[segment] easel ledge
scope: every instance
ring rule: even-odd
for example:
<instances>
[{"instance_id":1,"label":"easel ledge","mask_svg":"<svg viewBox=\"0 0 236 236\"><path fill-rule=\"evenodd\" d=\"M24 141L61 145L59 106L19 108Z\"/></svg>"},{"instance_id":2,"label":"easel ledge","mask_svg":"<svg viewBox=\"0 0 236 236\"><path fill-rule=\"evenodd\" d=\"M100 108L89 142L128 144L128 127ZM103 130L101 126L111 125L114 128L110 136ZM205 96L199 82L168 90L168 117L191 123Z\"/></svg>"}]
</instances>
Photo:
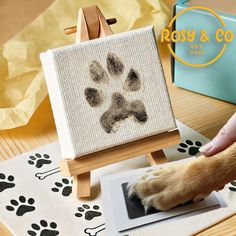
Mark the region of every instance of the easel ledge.
<instances>
[{"instance_id":1,"label":"easel ledge","mask_svg":"<svg viewBox=\"0 0 236 236\"><path fill-rule=\"evenodd\" d=\"M154 165L163 163L167 161L162 149L178 143L180 142L179 132L177 129L172 131L159 134L132 142L111 148L101 151L80 157L76 159L72 160L62 160L60 164L60 168L63 175L68 176L73 176L82 174L110 164L116 163L122 161L142 155L146 154L151 153L151 156L148 156L149 162Z\"/></svg>"}]
</instances>

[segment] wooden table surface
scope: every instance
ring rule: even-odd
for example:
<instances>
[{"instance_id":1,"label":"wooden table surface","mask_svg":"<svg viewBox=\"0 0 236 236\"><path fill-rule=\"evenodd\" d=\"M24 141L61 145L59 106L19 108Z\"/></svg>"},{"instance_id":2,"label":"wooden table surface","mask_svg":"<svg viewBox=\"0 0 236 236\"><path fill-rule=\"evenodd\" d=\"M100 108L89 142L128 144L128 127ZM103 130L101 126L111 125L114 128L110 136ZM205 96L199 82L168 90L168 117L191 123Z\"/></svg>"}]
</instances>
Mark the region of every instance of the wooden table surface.
<instances>
[{"instance_id":1,"label":"wooden table surface","mask_svg":"<svg viewBox=\"0 0 236 236\"><path fill-rule=\"evenodd\" d=\"M236 106L225 102L214 99L191 92L173 86L171 82L170 65L169 54L165 45L159 45L164 68L169 90L175 116L180 120L186 124L209 138L213 138L219 130L229 118L236 110ZM8 159L37 147L47 144L57 139L57 136L50 104L48 96L39 107L29 122L26 126L6 131L0 131L0 161ZM10 38L36 17L54 1L52 0L4 0L0 0L0 45ZM208 235L236 235L236 216L234 216L198 234L199 236ZM0 223L0 236L6 236L11 235L4 225ZM173 0L167 0L168 4Z\"/></svg>"}]
</instances>

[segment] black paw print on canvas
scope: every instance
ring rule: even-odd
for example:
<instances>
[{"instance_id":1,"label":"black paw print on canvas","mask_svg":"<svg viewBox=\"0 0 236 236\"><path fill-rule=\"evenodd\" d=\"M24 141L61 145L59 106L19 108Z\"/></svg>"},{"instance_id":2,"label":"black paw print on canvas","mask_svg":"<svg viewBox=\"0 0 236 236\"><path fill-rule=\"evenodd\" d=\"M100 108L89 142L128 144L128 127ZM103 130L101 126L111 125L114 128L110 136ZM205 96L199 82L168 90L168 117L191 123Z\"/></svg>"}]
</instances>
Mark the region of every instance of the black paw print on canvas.
<instances>
[{"instance_id":1,"label":"black paw print on canvas","mask_svg":"<svg viewBox=\"0 0 236 236\"><path fill-rule=\"evenodd\" d=\"M24 196L20 196L19 199L19 201L13 199L10 201L11 205L6 206L6 209L9 211L15 211L17 216L22 216L28 212L31 212L35 210L34 204L35 202L33 198L29 198L27 202L26 199Z\"/></svg>"},{"instance_id":2,"label":"black paw print on canvas","mask_svg":"<svg viewBox=\"0 0 236 236\"><path fill-rule=\"evenodd\" d=\"M236 181L233 181L229 184L233 185L229 187L229 190L233 192L236 192Z\"/></svg>"},{"instance_id":3,"label":"black paw print on canvas","mask_svg":"<svg viewBox=\"0 0 236 236\"><path fill-rule=\"evenodd\" d=\"M53 187L51 190L54 192L58 192L61 191L61 194L66 197L70 195L72 192L72 181L67 180L69 179L63 178L61 182L55 182L55 186L57 187Z\"/></svg>"},{"instance_id":4,"label":"black paw print on canvas","mask_svg":"<svg viewBox=\"0 0 236 236\"><path fill-rule=\"evenodd\" d=\"M76 215L74 216L78 217L82 217L84 214L85 219L87 220L91 220L96 217L98 217L102 215L102 213L97 210L101 209L98 207L100 206L94 205L92 210L87 204L83 204L82 207L78 207L78 211L80 212L74 214Z\"/></svg>"},{"instance_id":5,"label":"black paw print on canvas","mask_svg":"<svg viewBox=\"0 0 236 236\"><path fill-rule=\"evenodd\" d=\"M107 133L115 133L118 129L119 123L128 118L132 117L134 121L143 124L147 121L148 117L144 103L140 100L134 100L128 101L123 95L123 93L118 92L114 92L111 97L111 104L108 110L103 113L100 118L100 122L101 126L105 131ZM116 80L119 80L121 76L124 72L125 67L121 60L116 54L112 53L108 53L106 62L107 66L108 73L104 69L100 63L96 61L92 61L89 67L90 77L93 82L97 84L97 88L100 84L109 84L110 78L111 77ZM135 92L141 89L142 85L139 73L135 69L131 68L124 82L123 87L123 92ZM87 87L84 92L86 100L90 106L94 108L99 107L102 105L105 98L103 92L96 88Z\"/></svg>"},{"instance_id":6,"label":"black paw print on canvas","mask_svg":"<svg viewBox=\"0 0 236 236\"><path fill-rule=\"evenodd\" d=\"M199 149L202 145L203 144L199 141L197 141L194 143L190 140L186 140L185 143L180 143L179 145L180 147L176 149L180 152L183 153L189 152L187 153L192 156L196 155L199 151Z\"/></svg>"},{"instance_id":7,"label":"black paw print on canvas","mask_svg":"<svg viewBox=\"0 0 236 236\"><path fill-rule=\"evenodd\" d=\"M32 230L28 230L27 233L32 236L55 236L59 235L59 231L57 231L57 224L55 222L51 222L49 225L45 220L41 220L40 223L40 224L33 223L31 226L32 228Z\"/></svg>"},{"instance_id":8,"label":"black paw print on canvas","mask_svg":"<svg viewBox=\"0 0 236 236\"><path fill-rule=\"evenodd\" d=\"M15 186L14 180L14 176L10 175L7 177L5 174L1 173L0 174L0 192L2 192L7 189L12 188Z\"/></svg>"},{"instance_id":9,"label":"black paw print on canvas","mask_svg":"<svg viewBox=\"0 0 236 236\"><path fill-rule=\"evenodd\" d=\"M47 165L51 163L51 160L49 160L50 156L46 154L40 155L42 154L37 153L33 156L34 155L29 156L30 161L29 159L28 162L31 166L32 165L36 166L36 168L40 168L44 165Z\"/></svg>"}]
</instances>

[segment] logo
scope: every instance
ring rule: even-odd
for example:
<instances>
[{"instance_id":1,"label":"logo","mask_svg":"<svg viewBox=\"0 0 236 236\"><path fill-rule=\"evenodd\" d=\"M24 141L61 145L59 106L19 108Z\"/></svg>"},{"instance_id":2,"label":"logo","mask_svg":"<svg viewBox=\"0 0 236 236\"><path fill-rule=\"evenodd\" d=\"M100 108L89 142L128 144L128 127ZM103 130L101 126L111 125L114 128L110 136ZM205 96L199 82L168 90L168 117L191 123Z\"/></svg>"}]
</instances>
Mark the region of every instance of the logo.
<instances>
[{"instance_id":1,"label":"logo","mask_svg":"<svg viewBox=\"0 0 236 236\"><path fill-rule=\"evenodd\" d=\"M168 28L163 29L161 33L161 42L167 42L168 49L173 57L180 62L185 65L192 67L205 67L210 65L217 61L224 53L227 47L228 43L232 42L234 38L234 34L233 34L232 30L226 30L226 25L224 21L219 14L212 10L208 8L201 6L190 7L185 9L181 11L173 17L168 26ZM217 28L214 33L214 39L210 37L206 29L203 28L199 30L195 29L184 29L171 31L176 20L181 16L187 12L193 10L202 10L211 14L220 24L220 28ZM172 47L172 43L187 43L190 50L189 53L190 56L201 56L207 58L206 52L203 47L212 42L213 40L218 44L222 45L221 48L213 58L209 59L203 63L195 63L189 62L185 59L178 56ZM207 22L204 23L207 24Z\"/></svg>"}]
</instances>

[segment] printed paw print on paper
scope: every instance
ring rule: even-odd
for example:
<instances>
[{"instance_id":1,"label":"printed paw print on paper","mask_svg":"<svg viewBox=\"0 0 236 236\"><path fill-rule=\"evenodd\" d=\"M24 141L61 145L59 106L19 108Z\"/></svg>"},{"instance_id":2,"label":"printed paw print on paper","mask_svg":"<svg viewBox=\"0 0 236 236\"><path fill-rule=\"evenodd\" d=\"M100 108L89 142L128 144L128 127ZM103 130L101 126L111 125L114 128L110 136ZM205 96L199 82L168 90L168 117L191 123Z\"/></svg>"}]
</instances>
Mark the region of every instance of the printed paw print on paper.
<instances>
[{"instance_id":1,"label":"printed paw print on paper","mask_svg":"<svg viewBox=\"0 0 236 236\"><path fill-rule=\"evenodd\" d=\"M34 165L37 167L35 168L40 168L44 165L47 165L51 163L51 160L49 160L50 156L46 154L45 154L42 156L41 154L37 153L33 156L34 155L29 156L30 161L29 159L28 162L30 165Z\"/></svg>"},{"instance_id":2,"label":"printed paw print on paper","mask_svg":"<svg viewBox=\"0 0 236 236\"><path fill-rule=\"evenodd\" d=\"M35 223L34 222L31 226L33 230L28 230L27 233L32 236L55 236L59 235L59 231L55 230L57 229L57 224L55 222L51 222L49 225L45 220L41 220L39 225Z\"/></svg>"},{"instance_id":3,"label":"printed paw print on paper","mask_svg":"<svg viewBox=\"0 0 236 236\"><path fill-rule=\"evenodd\" d=\"M233 185L229 187L229 190L233 192L236 192L236 181L233 181L229 184Z\"/></svg>"},{"instance_id":4,"label":"printed paw print on paper","mask_svg":"<svg viewBox=\"0 0 236 236\"><path fill-rule=\"evenodd\" d=\"M135 122L143 124L147 121L148 117L145 106L141 100L135 100L129 101L119 92L113 92L111 99L111 104L108 110L104 112L100 118L100 122L101 126L105 131L107 133L113 133L117 131L121 122L128 118L133 118ZM104 70L101 64L96 61L92 61L89 67L90 77L93 81L98 86L103 83L109 85L110 76L114 79L120 79L120 76L123 75L125 67L120 58L116 54L112 53L108 53L106 63L107 61L107 67L108 73ZM134 92L140 90L142 85L139 73L135 69L131 68L124 82L123 87L123 91ZM101 106L104 100L103 92L95 88L87 87L84 92L86 100L91 107L95 108Z\"/></svg>"},{"instance_id":5,"label":"printed paw print on paper","mask_svg":"<svg viewBox=\"0 0 236 236\"><path fill-rule=\"evenodd\" d=\"M68 179L64 178L63 178L61 182L55 182L55 186L57 186L51 189L53 192L57 192L61 191L62 195L65 196L69 196L72 192L72 180L71 183Z\"/></svg>"},{"instance_id":6,"label":"printed paw print on paper","mask_svg":"<svg viewBox=\"0 0 236 236\"><path fill-rule=\"evenodd\" d=\"M7 189L12 188L15 186L14 180L14 176L10 175L7 177L2 173L0 173L0 192L2 192Z\"/></svg>"},{"instance_id":7,"label":"printed paw print on paper","mask_svg":"<svg viewBox=\"0 0 236 236\"><path fill-rule=\"evenodd\" d=\"M77 217L82 217L83 215L83 213L86 220L91 220L96 217L98 217L102 215L102 213L98 211L100 209L99 206L95 205L94 204L93 209L90 209L90 206L86 205L88 204L83 204L82 207L78 207L78 211L80 211L74 215Z\"/></svg>"},{"instance_id":8,"label":"printed paw print on paper","mask_svg":"<svg viewBox=\"0 0 236 236\"><path fill-rule=\"evenodd\" d=\"M35 202L33 198L29 198L27 202L26 199L24 196L20 196L19 199L19 201L15 200L14 199L10 201L11 205L6 206L6 209L9 211L16 211L16 215L19 216L23 216L25 213L34 211L35 210L34 203Z\"/></svg>"},{"instance_id":9,"label":"printed paw print on paper","mask_svg":"<svg viewBox=\"0 0 236 236\"><path fill-rule=\"evenodd\" d=\"M203 144L199 141L197 141L194 143L190 140L186 140L185 143L180 143L179 145L180 147L176 149L180 152L184 153L188 152L188 154L192 156L196 155L199 151L199 149L202 145Z\"/></svg>"}]
</instances>

